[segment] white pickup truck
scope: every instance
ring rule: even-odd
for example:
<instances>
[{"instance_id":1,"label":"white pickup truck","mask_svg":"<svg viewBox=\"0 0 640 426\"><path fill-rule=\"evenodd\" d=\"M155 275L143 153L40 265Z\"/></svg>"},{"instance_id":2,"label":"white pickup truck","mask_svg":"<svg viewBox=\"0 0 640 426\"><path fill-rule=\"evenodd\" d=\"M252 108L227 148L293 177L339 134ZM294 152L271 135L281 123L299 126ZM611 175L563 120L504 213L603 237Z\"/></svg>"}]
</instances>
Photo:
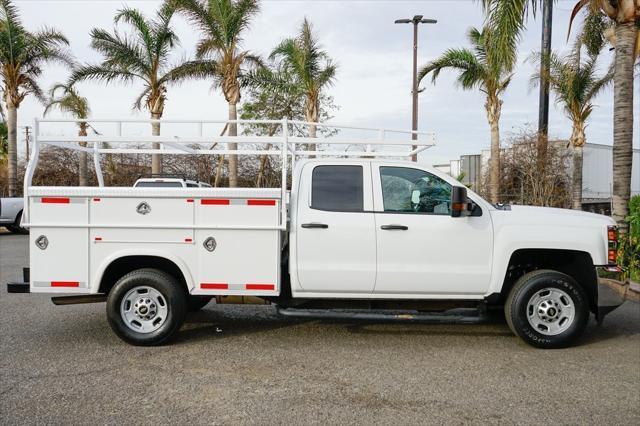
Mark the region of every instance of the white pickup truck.
<instances>
[{"instance_id":1,"label":"white pickup truck","mask_svg":"<svg viewBox=\"0 0 640 426\"><path fill-rule=\"evenodd\" d=\"M214 297L221 303L235 296L277 303L280 313L293 316L409 319L455 307L503 307L509 327L527 343L544 349L571 345L582 333L592 312L599 321L625 299L611 287L622 286L615 261L617 238L614 220L606 216L561 209L492 205L448 175L412 162L385 159L399 153L381 150L381 145L414 146L404 157L423 149L431 143L389 140L382 136L356 142L364 151L303 151L298 143L325 143L287 136L289 122L283 121L283 137L268 139L277 149L267 152L282 162L282 188L202 188L32 187L29 182L37 162L39 144L68 142L76 150L81 139L40 136L36 122L36 150L25 179L30 245L30 283L9 283L9 292L52 293L57 304L105 301L108 320L115 333L130 344L155 345L168 341L180 329L188 310L198 309ZM176 137L134 138L135 143L163 142L175 148L160 151L165 154L192 153L180 147L212 140L198 136L176 142ZM95 155L121 151L117 148L101 148L99 136L85 138ZM267 151L201 149L198 154L259 154ZM266 141L256 137L216 137L217 142L257 143ZM294 163L290 193L287 189L287 164ZM111 144L132 139L111 137Z\"/></svg>"},{"instance_id":2,"label":"white pickup truck","mask_svg":"<svg viewBox=\"0 0 640 426\"><path fill-rule=\"evenodd\" d=\"M21 224L24 200L23 198L10 197L12 198L0 198L0 227L3 226L7 228L10 232L24 234L28 232Z\"/></svg>"}]
</instances>

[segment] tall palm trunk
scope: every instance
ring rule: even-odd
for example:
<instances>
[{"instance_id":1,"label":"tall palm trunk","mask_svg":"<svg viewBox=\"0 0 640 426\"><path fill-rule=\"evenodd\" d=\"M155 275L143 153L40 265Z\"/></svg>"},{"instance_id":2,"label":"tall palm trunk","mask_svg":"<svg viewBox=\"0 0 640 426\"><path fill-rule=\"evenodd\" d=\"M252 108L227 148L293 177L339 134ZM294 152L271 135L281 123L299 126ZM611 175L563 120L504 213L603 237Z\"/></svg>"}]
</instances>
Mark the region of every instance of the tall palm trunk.
<instances>
[{"instance_id":1,"label":"tall palm trunk","mask_svg":"<svg viewBox=\"0 0 640 426\"><path fill-rule=\"evenodd\" d=\"M628 232L628 224L626 220L629 211L628 206L630 198L633 147L633 104L634 66L634 47L637 31L633 22L616 24L616 37L614 85L614 118L613 173L612 215L618 224L620 231L624 233Z\"/></svg>"},{"instance_id":2,"label":"tall palm trunk","mask_svg":"<svg viewBox=\"0 0 640 426\"><path fill-rule=\"evenodd\" d=\"M157 154L152 154L152 174L162 174L162 159L161 155ZM152 129L152 136L160 136L161 124L157 122L151 123ZM161 118L161 114L151 112L151 118L155 120L159 120ZM160 148L160 143L154 142L152 145L153 149L156 150Z\"/></svg>"},{"instance_id":3,"label":"tall palm trunk","mask_svg":"<svg viewBox=\"0 0 640 426\"><path fill-rule=\"evenodd\" d=\"M79 186L88 186L88 167L87 163L88 157L86 151L80 151L79 156L79 165L78 169L79 179ZM81 137L87 137L87 122L81 122L79 126L79 131L78 135ZM79 144L83 147L87 146L86 142L82 142Z\"/></svg>"},{"instance_id":4,"label":"tall palm trunk","mask_svg":"<svg viewBox=\"0 0 640 426\"><path fill-rule=\"evenodd\" d=\"M7 115L8 143L7 155L8 154L8 181L9 196L14 197L18 195L17 186L17 106L13 104L8 94L6 99Z\"/></svg>"},{"instance_id":5,"label":"tall palm trunk","mask_svg":"<svg viewBox=\"0 0 640 426\"><path fill-rule=\"evenodd\" d=\"M312 99L308 101L305 113L306 121L313 123L318 123L318 102ZM309 125L309 138L317 138L317 125ZM315 151L317 150L317 144L309 144L307 148L308 150Z\"/></svg>"},{"instance_id":6,"label":"tall palm trunk","mask_svg":"<svg viewBox=\"0 0 640 426\"><path fill-rule=\"evenodd\" d=\"M229 171L229 187L238 187L238 158L237 154L230 154L229 157L228 167ZM229 120L237 120L237 108L236 103L232 102L228 102L228 114ZM237 136L237 123L229 123L228 132L228 136ZM237 142L227 144L229 150L237 150Z\"/></svg>"},{"instance_id":7,"label":"tall palm trunk","mask_svg":"<svg viewBox=\"0 0 640 426\"><path fill-rule=\"evenodd\" d=\"M571 143L573 150L573 160L572 183L572 208L576 210L582 210L582 180L583 158L583 148L586 141L585 134L584 123L577 119L573 124L573 128L571 138Z\"/></svg>"},{"instance_id":8,"label":"tall palm trunk","mask_svg":"<svg viewBox=\"0 0 640 426\"><path fill-rule=\"evenodd\" d=\"M491 157L489 163L489 195L491 203L495 203L499 202L500 186L500 144L499 123L502 101L496 98L488 98L485 107L487 112L487 116L490 127L491 135Z\"/></svg>"}]
</instances>

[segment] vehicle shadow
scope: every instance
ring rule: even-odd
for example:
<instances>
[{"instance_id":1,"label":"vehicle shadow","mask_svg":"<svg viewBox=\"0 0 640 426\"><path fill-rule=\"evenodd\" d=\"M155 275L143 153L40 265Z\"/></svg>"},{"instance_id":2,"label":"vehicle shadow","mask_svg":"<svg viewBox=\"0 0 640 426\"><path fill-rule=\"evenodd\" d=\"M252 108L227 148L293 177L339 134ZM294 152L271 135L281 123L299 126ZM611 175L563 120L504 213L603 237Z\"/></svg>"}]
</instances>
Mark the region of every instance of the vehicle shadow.
<instances>
[{"instance_id":1,"label":"vehicle shadow","mask_svg":"<svg viewBox=\"0 0 640 426\"><path fill-rule=\"evenodd\" d=\"M308 325L327 326L327 335L331 334L329 329L336 326L341 327L350 334L368 335L445 336L512 336L502 314L494 314L484 317L481 323L463 324L455 321L397 320L339 319L293 318L279 315L274 306L248 306L228 305L220 306L213 305L188 316L183 327L174 340L177 344L193 342L213 338L225 338L264 333L286 328ZM313 332L318 333L317 326Z\"/></svg>"}]
</instances>

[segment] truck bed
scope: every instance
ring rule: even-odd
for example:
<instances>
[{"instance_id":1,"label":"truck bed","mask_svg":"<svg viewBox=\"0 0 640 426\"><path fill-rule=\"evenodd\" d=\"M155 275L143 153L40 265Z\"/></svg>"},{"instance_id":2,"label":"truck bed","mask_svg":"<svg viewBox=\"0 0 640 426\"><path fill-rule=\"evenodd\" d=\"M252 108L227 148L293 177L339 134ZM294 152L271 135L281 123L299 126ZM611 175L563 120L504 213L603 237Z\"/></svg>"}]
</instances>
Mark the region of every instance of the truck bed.
<instances>
[{"instance_id":1,"label":"truck bed","mask_svg":"<svg viewBox=\"0 0 640 426\"><path fill-rule=\"evenodd\" d=\"M30 229L31 292L39 293L98 293L101 280L107 266L116 259L139 256L157 256L169 259L184 273L191 294L232 295L279 295L282 217L281 216L281 189L225 188L42 187L30 187L28 193L28 222ZM213 242L205 246L204 242L211 238Z\"/></svg>"}]
</instances>

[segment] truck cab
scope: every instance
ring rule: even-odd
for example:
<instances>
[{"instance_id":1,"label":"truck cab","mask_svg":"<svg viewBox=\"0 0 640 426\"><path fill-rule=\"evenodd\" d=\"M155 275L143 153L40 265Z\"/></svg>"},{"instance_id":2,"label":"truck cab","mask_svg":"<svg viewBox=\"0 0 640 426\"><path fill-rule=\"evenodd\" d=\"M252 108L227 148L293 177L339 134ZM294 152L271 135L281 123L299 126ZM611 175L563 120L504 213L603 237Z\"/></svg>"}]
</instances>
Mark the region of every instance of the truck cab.
<instances>
[{"instance_id":1,"label":"truck cab","mask_svg":"<svg viewBox=\"0 0 640 426\"><path fill-rule=\"evenodd\" d=\"M362 160L310 160L301 163L296 172L298 186L293 188L290 243L291 253L292 289L294 296L317 297L361 297L414 299L483 298L490 286L493 254L493 225L490 213L492 207L476 194L468 190L468 198L475 205L473 213L463 217L452 217L451 201L452 189L462 185L449 176L415 163Z\"/></svg>"}]
</instances>

